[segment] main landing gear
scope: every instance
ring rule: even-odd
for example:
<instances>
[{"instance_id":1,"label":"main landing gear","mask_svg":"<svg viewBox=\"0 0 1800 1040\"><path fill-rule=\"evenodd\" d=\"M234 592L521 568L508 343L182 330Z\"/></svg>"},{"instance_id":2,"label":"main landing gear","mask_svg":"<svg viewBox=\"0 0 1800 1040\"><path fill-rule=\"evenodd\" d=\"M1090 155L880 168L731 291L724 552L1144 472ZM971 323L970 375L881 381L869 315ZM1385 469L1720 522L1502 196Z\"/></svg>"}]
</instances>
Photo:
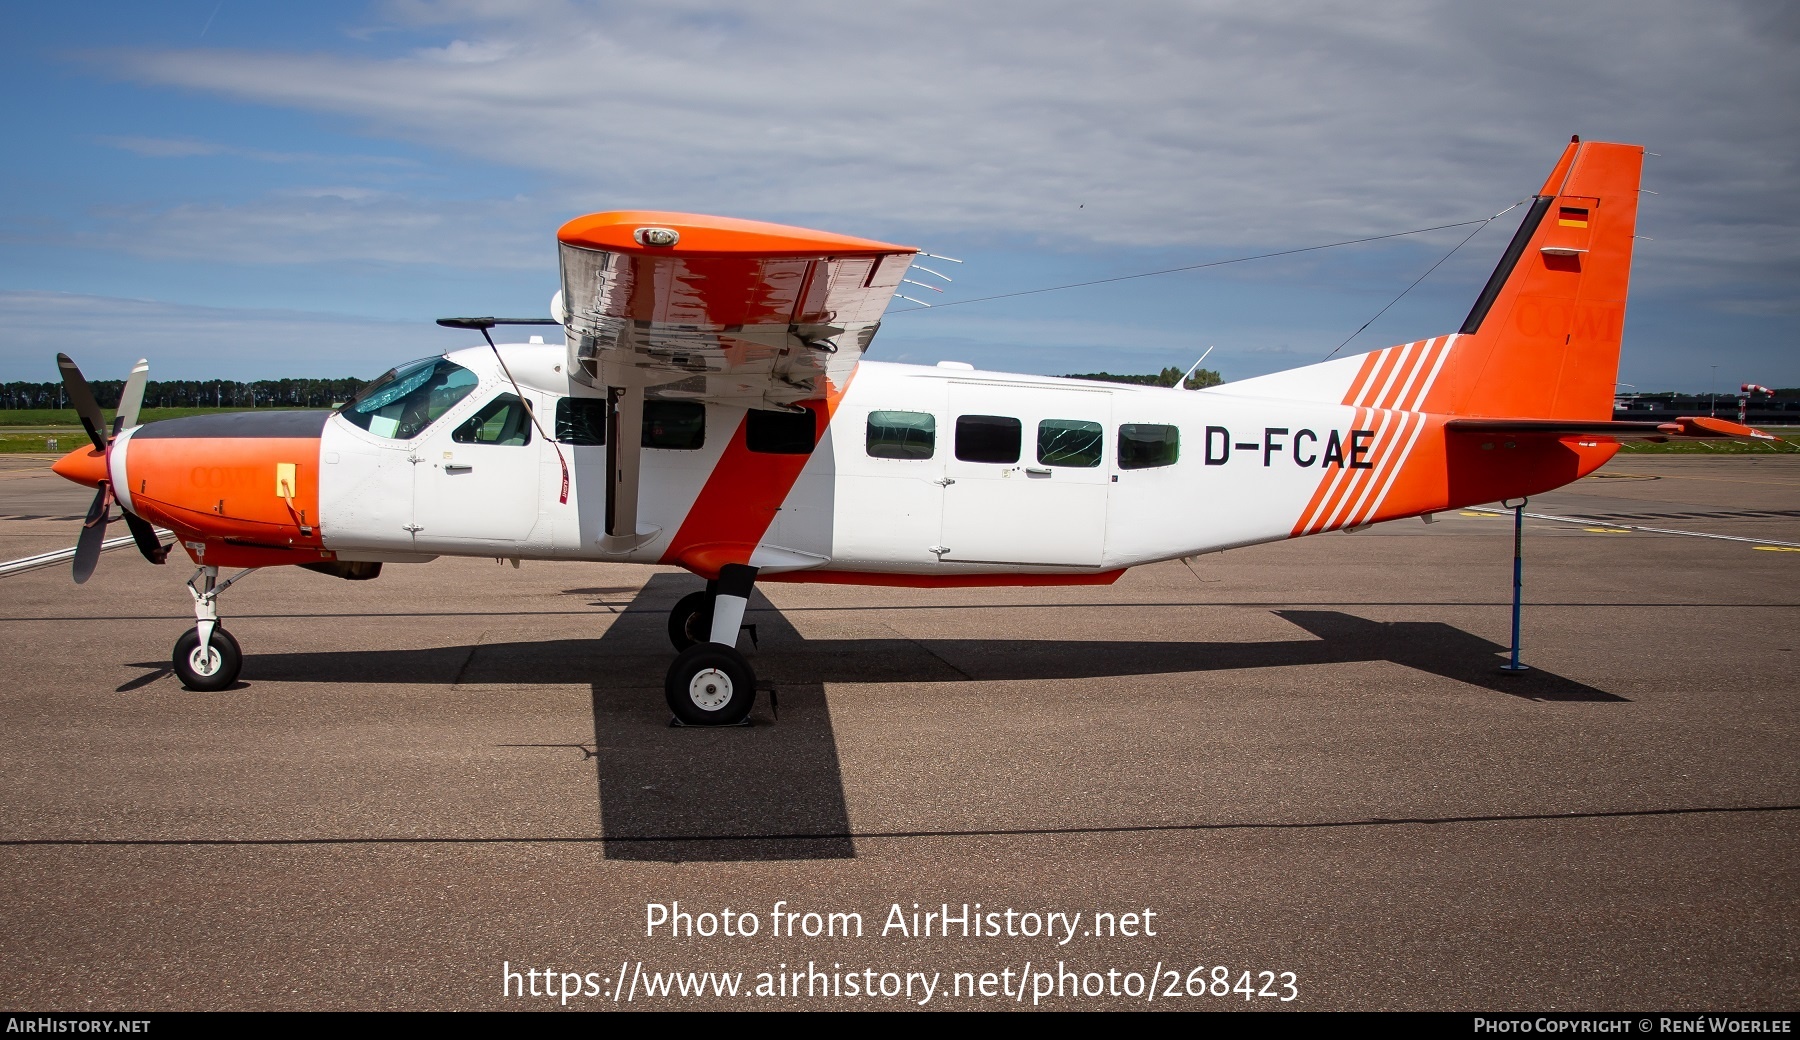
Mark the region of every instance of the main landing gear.
<instances>
[{"instance_id":1,"label":"main landing gear","mask_svg":"<svg viewBox=\"0 0 1800 1040\"><path fill-rule=\"evenodd\" d=\"M740 724L748 715L756 697L755 674L746 660L735 648L747 601L754 583L757 568L730 563L722 567L717 581L709 582L707 590L684 597L669 614L669 635L679 652L665 679L665 693L668 704L678 722L696 727Z\"/></svg>"},{"instance_id":2,"label":"main landing gear","mask_svg":"<svg viewBox=\"0 0 1800 1040\"><path fill-rule=\"evenodd\" d=\"M220 583L217 566L200 566L186 584L195 601L196 626L182 635L175 645L171 661L174 672L189 690L207 692L225 689L236 681L241 670L242 654L235 638L219 625L216 605L218 597L228 588L256 569L247 569Z\"/></svg>"}]
</instances>

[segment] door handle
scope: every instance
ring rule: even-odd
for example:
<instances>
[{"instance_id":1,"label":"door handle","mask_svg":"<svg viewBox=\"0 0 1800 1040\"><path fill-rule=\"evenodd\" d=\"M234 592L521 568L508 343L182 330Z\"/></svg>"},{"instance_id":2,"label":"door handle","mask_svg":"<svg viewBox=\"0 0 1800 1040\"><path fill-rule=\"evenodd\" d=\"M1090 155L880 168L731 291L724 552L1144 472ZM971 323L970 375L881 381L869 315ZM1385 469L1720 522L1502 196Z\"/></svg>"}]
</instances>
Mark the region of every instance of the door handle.
<instances>
[{"instance_id":1,"label":"door handle","mask_svg":"<svg viewBox=\"0 0 1800 1040\"><path fill-rule=\"evenodd\" d=\"M472 471L473 467L469 464L460 464L448 463L443 466L445 473L456 472L465 472Z\"/></svg>"},{"instance_id":2,"label":"door handle","mask_svg":"<svg viewBox=\"0 0 1800 1040\"><path fill-rule=\"evenodd\" d=\"M1026 467L1025 470L1028 475L1039 476L1049 476L1053 471L1047 467Z\"/></svg>"}]
</instances>

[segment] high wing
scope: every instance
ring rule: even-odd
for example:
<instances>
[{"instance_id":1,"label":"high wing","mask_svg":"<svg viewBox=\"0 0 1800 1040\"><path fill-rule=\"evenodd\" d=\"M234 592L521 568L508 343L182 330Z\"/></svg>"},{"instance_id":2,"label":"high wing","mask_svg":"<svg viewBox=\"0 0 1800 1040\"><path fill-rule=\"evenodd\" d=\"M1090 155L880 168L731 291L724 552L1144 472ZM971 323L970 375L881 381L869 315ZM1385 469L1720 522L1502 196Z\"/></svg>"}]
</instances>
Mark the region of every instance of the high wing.
<instances>
[{"instance_id":1,"label":"high wing","mask_svg":"<svg viewBox=\"0 0 1800 1040\"><path fill-rule=\"evenodd\" d=\"M1681 417L1671 422L1492 418L1453 418L1445 424L1446 431L1453 433L1532 437L1573 437L1610 441L1638 440L1660 442L1676 439L1725 439L1755 441L1777 441L1776 437L1763 431L1737 423L1712 417Z\"/></svg>"},{"instance_id":2,"label":"high wing","mask_svg":"<svg viewBox=\"0 0 1800 1040\"><path fill-rule=\"evenodd\" d=\"M571 374L595 387L656 387L651 396L692 398L752 408L789 407L839 391L870 342L917 249L911 247L769 223L674 212L620 211L592 214L569 221L558 232L562 282L560 313L569 333Z\"/></svg>"}]
</instances>

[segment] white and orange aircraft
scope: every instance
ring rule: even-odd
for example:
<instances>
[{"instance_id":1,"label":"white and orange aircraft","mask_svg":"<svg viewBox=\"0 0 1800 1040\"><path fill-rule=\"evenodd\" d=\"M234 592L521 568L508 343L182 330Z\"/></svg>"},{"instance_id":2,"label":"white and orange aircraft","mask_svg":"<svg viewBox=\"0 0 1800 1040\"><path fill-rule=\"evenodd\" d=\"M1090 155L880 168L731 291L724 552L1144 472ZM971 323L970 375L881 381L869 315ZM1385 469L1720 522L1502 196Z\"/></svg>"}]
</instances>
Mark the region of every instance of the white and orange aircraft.
<instances>
[{"instance_id":1,"label":"white and orange aircraft","mask_svg":"<svg viewBox=\"0 0 1800 1040\"><path fill-rule=\"evenodd\" d=\"M665 679L669 707L689 725L740 722L756 697L752 667L735 647L755 580L926 586L1109 584L1132 566L1546 492L1596 470L1625 438L1767 437L1745 426L1700 416L1664 423L1611 421L1643 154L1639 146L1571 140L1458 332L1195 392L862 359L917 249L768 223L664 212L611 212L579 217L560 228L561 286L549 320L447 319L440 324L481 331L488 343L392 369L337 411L253 411L136 424L145 366L134 371L111 431L72 361L58 360L94 445L58 460L56 472L99 490L74 560L77 582L92 573L113 501L153 563L167 554L150 525L167 526L199 569L189 581L198 623L176 643L172 666L189 689L220 690L237 680L242 653L216 617L220 569L296 565L353 580L444 555L678 565L707 580L669 615L677 655ZM568 345L494 344L488 330L500 324L563 324Z\"/></svg>"}]
</instances>

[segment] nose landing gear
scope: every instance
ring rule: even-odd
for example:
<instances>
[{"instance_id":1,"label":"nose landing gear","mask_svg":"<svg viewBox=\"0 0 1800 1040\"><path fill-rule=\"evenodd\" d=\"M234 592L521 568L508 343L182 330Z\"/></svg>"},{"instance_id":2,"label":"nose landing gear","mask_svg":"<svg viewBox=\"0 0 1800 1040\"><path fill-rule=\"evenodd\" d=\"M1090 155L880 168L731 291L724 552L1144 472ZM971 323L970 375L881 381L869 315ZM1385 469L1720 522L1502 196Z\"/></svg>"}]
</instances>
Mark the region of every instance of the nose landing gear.
<instances>
[{"instance_id":1,"label":"nose landing gear","mask_svg":"<svg viewBox=\"0 0 1800 1040\"><path fill-rule=\"evenodd\" d=\"M245 569L220 584L217 567L201 565L186 584L195 602L196 626L182 635L175 644L171 664L176 675L188 690L207 692L225 689L236 681L241 670L242 655L236 639L218 623L217 598L229 587L253 572L256 568Z\"/></svg>"},{"instance_id":2,"label":"nose landing gear","mask_svg":"<svg viewBox=\"0 0 1800 1040\"><path fill-rule=\"evenodd\" d=\"M689 726L716 726L742 723L752 709L756 694L754 671L735 646L757 569L746 565L729 564L722 567L717 581L680 601L669 617L670 636L680 651L665 677L666 700L677 721Z\"/></svg>"}]
</instances>

